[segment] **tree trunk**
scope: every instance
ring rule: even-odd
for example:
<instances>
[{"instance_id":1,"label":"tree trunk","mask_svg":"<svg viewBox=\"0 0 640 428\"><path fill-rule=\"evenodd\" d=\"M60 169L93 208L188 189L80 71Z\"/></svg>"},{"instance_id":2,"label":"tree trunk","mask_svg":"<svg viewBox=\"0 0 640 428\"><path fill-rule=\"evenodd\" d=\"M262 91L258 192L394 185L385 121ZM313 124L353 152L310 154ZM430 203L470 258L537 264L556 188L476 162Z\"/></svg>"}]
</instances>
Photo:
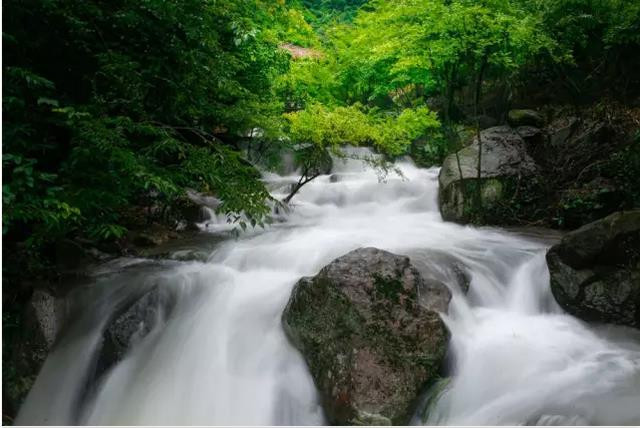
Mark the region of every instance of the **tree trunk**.
<instances>
[{"instance_id":1,"label":"tree trunk","mask_svg":"<svg viewBox=\"0 0 640 428\"><path fill-rule=\"evenodd\" d=\"M309 171L305 170L296 184L290 193L283 199L283 203L288 204L298 191L306 184L314 179L320 175L320 172L310 176L307 176L308 172Z\"/></svg>"},{"instance_id":2,"label":"tree trunk","mask_svg":"<svg viewBox=\"0 0 640 428\"><path fill-rule=\"evenodd\" d=\"M479 69L476 82L474 106L474 111L476 122L476 136L478 143L478 159L477 166L476 189L476 209L480 210L482 207L482 190L481 179L482 151L482 143L479 120L479 105L481 97L481 88L484 74L488 60L488 52L485 52Z\"/></svg>"}]
</instances>

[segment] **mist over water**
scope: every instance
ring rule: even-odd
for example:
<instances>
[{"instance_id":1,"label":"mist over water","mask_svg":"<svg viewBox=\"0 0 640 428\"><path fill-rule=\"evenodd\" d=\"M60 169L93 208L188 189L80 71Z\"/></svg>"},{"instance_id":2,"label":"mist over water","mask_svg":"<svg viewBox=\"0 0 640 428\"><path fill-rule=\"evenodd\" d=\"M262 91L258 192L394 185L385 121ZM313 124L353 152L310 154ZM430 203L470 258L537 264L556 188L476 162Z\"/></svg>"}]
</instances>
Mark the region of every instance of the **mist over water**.
<instances>
[{"instance_id":1,"label":"mist over water","mask_svg":"<svg viewBox=\"0 0 640 428\"><path fill-rule=\"evenodd\" d=\"M383 181L361 161L335 161L333 172L305 185L293 201L293 209L265 230L257 229L220 243L205 262L180 262L120 259L96 272L95 281L71 295L76 314L46 362L19 415L17 424L164 425L315 425L325 423L313 381L300 354L288 343L279 320L294 284L301 276L312 275L335 258L359 247L371 246L410 256L416 264L428 260L431 249L452 255L466 265L472 281L467 295L456 287L445 321L451 332L447 369L451 378L444 389L433 390L426 419L419 408L414 423L444 424L631 424L640 422L640 338L635 330L609 326L591 327L563 313L552 298L544 255L550 241L493 228L477 228L442 222L437 203L438 169L419 169L407 161L397 163L403 177L392 173ZM102 335L108 318L129 295L155 285L168 289L177 302L171 313L129 350L124 359L102 376L98 385L92 388L87 381L94 373ZM274 196L281 200L298 177L264 176ZM218 234L230 227L215 217L202 227Z\"/></svg>"}]
</instances>

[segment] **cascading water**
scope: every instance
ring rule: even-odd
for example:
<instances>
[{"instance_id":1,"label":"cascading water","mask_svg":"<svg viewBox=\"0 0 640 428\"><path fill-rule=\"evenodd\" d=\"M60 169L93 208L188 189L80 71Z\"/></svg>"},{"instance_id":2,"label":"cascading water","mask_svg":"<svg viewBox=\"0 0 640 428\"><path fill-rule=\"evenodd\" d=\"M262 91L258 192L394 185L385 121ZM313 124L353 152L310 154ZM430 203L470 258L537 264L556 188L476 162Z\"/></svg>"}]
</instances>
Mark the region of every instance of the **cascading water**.
<instances>
[{"instance_id":1,"label":"cascading water","mask_svg":"<svg viewBox=\"0 0 640 428\"><path fill-rule=\"evenodd\" d=\"M449 382L431 393L427 411L419 410L413 422L433 424L627 424L640 422L640 338L634 330L611 326L591 327L561 312L550 294L544 254L549 242L498 229L466 227L442 221L437 204L437 169L420 169L405 161L397 164L405 177L390 175L384 182L360 161L335 161L333 176L322 176L305 186L294 199L294 207L283 222L219 243L206 263L135 260L118 260L98 273L94 282L71 295L77 314L47 360L18 417L17 424L235 425L288 425L325 423L313 381L302 358L286 340L279 319L295 282L302 276L311 275L335 258L358 247L371 246L410 256L417 263L424 262L430 248L453 255L466 265L472 278L468 295L455 288L448 314L442 314L452 334L449 356ZM170 289L177 302L170 315L128 351L123 360L106 372L96 386L87 382L95 370L103 330L110 316L128 295L154 285ZM265 176L276 197L283 198L297 177Z\"/></svg>"}]
</instances>

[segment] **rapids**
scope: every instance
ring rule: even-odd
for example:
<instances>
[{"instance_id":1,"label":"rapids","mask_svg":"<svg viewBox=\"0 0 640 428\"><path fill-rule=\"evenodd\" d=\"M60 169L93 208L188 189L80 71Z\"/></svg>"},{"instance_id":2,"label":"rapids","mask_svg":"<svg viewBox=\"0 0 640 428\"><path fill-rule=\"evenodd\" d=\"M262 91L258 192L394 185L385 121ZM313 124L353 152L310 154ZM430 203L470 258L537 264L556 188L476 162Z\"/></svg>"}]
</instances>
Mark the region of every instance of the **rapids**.
<instances>
[{"instance_id":1,"label":"rapids","mask_svg":"<svg viewBox=\"0 0 640 428\"><path fill-rule=\"evenodd\" d=\"M467 266L472 277L468 295L455 288L448 313L442 315L451 333L446 369L449 380L427 392L413 422L417 424L528 424L551 425L590 424L631 424L640 422L640 338L636 331L620 327L588 325L562 312L551 295L544 253L554 240L496 228L479 228L442 222L437 203L438 169L419 169L407 160L396 164L403 176L391 173L383 179L358 160L335 160L333 177L325 175L304 186L293 200L293 209L268 228L251 230L218 242L205 262L184 262L121 258L99 268L90 283L74 291L68 300L74 315L44 365L16 420L16 424L165 425L316 425L325 423L315 387L301 355L287 342L279 319L295 282L302 276L311 275L335 258L364 245L408 255L418 263L428 249L439 249L457 258ZM124 359L93 385L88 381L95 371L103 331L111 313L134 291L153 284L170 288L177 301L171 315L129 350ZM274 196L282 199L297 176L264 176ZM232 228L214 216L201 227L218 240Z\"/></svg>"}]
</instances>

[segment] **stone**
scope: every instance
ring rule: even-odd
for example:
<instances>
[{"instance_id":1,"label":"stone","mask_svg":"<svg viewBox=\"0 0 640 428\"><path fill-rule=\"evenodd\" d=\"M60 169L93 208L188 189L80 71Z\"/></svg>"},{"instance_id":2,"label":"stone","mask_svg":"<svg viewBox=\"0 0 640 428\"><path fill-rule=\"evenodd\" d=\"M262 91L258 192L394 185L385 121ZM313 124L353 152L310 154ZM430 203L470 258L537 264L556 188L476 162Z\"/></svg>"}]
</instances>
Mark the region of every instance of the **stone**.
<instances>
[{"instance_id":1,"label":"stone","mask_svg":"<svg viewBox=\"0 0 640 428\"><path fill-rule=\"evenodd\" d=\"M568 312L586 321L610 323L640 328L640 210L618 212L584 226L564 236L560 243L551 247L546 256L550 274L552 292L558 303Z\"/></svg>"},{"instance_id":2,"label":"stone","mask_svg":"<svg viewBox=\"0 0 640 428\"><path fill-rule=\"evenodd\" d=\"M128 301L106 326L103 335L103 345L98 360L96 378L123 359L130 348L141 341L155 328L165 323L175 304L175 300L170 290L159 285L155 285L138 297Z\"/></svg>"},{"instance_id":3,"label":"stone","mask_svg":"<svg viewBox=\"0 0 640 428\"><path fill-rule=\"evenodd\" d=\"M571 137L579 126L579 120L574 117L563 117L554 121L547 127L547 131L549 134L549 141L552 147L557 148L561 148Z\"/></svg>"},{"instance_id":4,"label":"stone","mask_svg":"<svg viewBox=\"0 0 640 428\"><path fill-rule=\"evenodd\" d=\"M507 126L501 126L487 129L481 132L480 136L482 143L481 175L480 184L483 197L484 208L488 208L511 196L505 189L509 181L516 181L533 176L537 173L538 168L535 162L528 154L524 140L515 130ZM461 150L456 154L449 155L444 161L439 174L439 191L440 210L444 220L465 223L473 220L469 213L473 195L477 181L477 167L479 147L476 137L471 144ZM503 219L490 217L491 210L485 210L485 223L498 223ZM462 181L460 176L462 170ZM460 163L458 167L458 157Z\"/></svg>"},{"instance_id":5,"label":"stone","mask_svg":"<svg viewBox=\"0 0 640 428\"><path fill-rule=\"evenodd\" d=\"M540 128L545 125L545 120L543 116L539 113L534 110L528 109L516 109L508 111L508 115L507 120L510 125L514 127L525 126L531 126Z\"/></svg>"},{"instance_id":6,"label":"stone","mask_svg":"<svg viewBox=\"0 0 640 428\"><path fill-rule=\"evenodd\" d=\"M341 425L354 424L374 425L407 424L415 408L419 394L436 378L446 350L448 333L437 312L426 308L429 302L421 302L420 291L427 287L419 272L410 262L409 258L373 248L360 248L336 259L322 269L316 276L302 278L295 286L283 314L283 324L286 334L305 357L320 394L329 423Z\"/></svg>"},{"instance_id":7,"label":"stone","mask_svg":"<svg viewBox=\"0 0 640 428\"><path fill-rule=\"evenodd\" d=\"M3 315L3 371L2 375L3 397L3 415L15 415L22 404L33 384L49 352L54 345L65 317L65 308L61 300L55 296L46 288L38 288L34 289L31 297L21 313L5 309Z\"/></svg>"},{"instance_id":8,"label":"stone","mask_svg":"<svg viewBox=\"0 0 640 428\"><path fill-rule=\"evenodd\" d=\"M538 137L542 135L542 130L539 128L531 126L519 126L516 130L517 134L521 137L526 141L539 141Z\"/></svg>"},{"instance_id":9,"label":"stone","mask_svg":"<svg viewBox=\"0 0 640 428\"><path fill-rule=\"evenodd\" d=\"M147 232L142 232L137 234L134 240L135 244L142 247L146 247L157 246L162 244L167 241L167 237L163 234L159 233Z\"/></svg>"},{"instance_id":10,"label":"stone","mask_svg":"<svg viewBox=\"0 0 640 428\"><path fill-rule=\"evenodd\" d=\"M63 318L62 314L61 303L48 291L41 289L35 289L29 302L28 309L29 317L34 327L34 329L41 338L45 345L47 350L51 349L58 335Z\"/></svg>"}]
</instances>

